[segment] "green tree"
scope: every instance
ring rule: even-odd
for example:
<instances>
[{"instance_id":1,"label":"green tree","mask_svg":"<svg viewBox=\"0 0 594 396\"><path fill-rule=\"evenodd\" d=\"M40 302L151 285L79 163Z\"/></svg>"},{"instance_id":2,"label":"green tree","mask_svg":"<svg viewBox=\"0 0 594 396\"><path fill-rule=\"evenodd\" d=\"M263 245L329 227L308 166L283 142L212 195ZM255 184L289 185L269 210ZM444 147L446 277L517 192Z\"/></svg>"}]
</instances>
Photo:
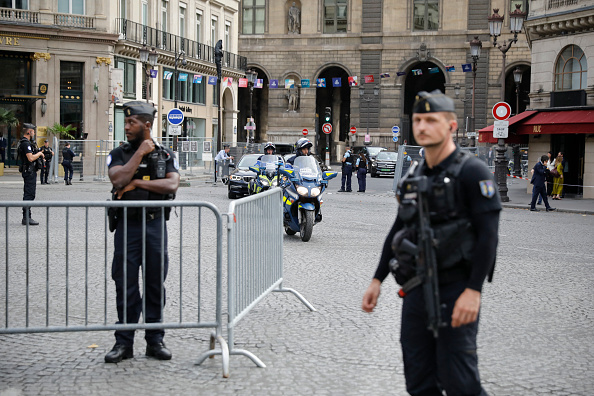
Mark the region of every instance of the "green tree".
<instances>
[{"instance_id":1,"label":"green tree","mask_svg":"<svg viewBox=\"0 0 594 396\"><path fill-rule=\"evenodd\" d=\"M6 109L2 108L0 108L0 125L3 125L8 127L12 127L16 126L20 123L14 114L14 113Z\"/></svg>"},{"instance_id":2,"label":"green tree","mask_svg":"<svg viewBox=\"0 0 594 396\"><path fill-rule=\"evenodd\" d=\"M59 136L61 139L66 138L66 139L75 140L75 137L70 133L77 130L76 129L75 127L71 125L64 126L58 123L55 123L52 127L48 128L49 132Z\"/></svg>"}]
</instances>

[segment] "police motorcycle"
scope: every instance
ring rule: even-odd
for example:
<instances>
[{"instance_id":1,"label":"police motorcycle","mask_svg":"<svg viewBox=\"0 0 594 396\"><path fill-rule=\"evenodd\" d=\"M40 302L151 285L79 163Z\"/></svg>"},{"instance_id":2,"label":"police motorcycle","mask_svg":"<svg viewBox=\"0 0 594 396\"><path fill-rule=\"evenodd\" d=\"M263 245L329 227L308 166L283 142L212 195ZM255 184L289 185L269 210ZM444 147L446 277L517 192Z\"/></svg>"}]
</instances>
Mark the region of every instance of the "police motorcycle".
<instances>
[{"instance_id":1,"label":"police motorcycle","mask_svg":"<svg viewBox=\"0 0 594 396\"><path fill-rule=\"evenodd\" d=\"M320 209L322 201L321 196L324 190L327 188L329 180L337 176L337 172L322 172L314 156L299 156L295 158L293 166L289 164L280 168L280 174L285 176L280 183L283 190L283 207L284 213L283 217L285 232L289 235L294 235L299 231L302 241L306 242L310 240L314 225L322 220Z\"/></svg>"},{"instance_id":2,"label":"police motorcycle","mask_svg":"<svg viewBox=\"0 0 594 396\"><path fill-rule=\"evenodd\" d=\"M248 192L250 195L259 193L267 190L273 187L277 187L279 184L279 167L283 164L277 155L263 155L254 166L248 167L251 171L256 173L256 177L249 182L248 187Z\"/></svg>"}]
</instances>

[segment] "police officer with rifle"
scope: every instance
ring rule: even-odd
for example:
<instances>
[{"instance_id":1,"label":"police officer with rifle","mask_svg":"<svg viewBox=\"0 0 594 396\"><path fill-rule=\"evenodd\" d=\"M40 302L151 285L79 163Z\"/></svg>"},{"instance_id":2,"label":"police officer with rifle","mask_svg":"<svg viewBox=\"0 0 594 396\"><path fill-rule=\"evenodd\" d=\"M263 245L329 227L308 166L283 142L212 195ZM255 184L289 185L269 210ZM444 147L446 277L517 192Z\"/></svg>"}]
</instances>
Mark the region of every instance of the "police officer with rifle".
<instances>
[{"instance_id":1,"label":"police officer with rifle","mask_svg":"<svg viewBox=\"0 0 594 396\"><path fill-rule=\"evenodd\" d=\"M43 168L43 158L44 154L37 147L35 140L35 136L36 126L28 123L23 123L23 136L19 142L18 153L21 163L19 167L24 183L23 201L34 200L36 195L36 187L37 171ZM31 211L30 207L23 207L23 214L22 225L38 225L39 223L31 218Z\"/></svg>"},{"instance_id":2,"label":"police officer with rifle","mask_svg":"<svg viewBox=\"0 0 594 396\"><path fill-rule=\"evenodd\" d=\"M51 165L51 161L53 156L53 149L49 145L47 138L44 142L44 145L41 150L44 155L44 165L40 175L41 180L41 184L49 184L49 174Z\"/></svg>"},{"instance_id":3,"label":"police officer with rifle","mask_svg":"<svg viewBox=\"0 0 594 396\"><path fill-rule=\"evenodd\" d=\"M403 300L400 342L403 355L407 391L412 395L459 395L487 395L480 382L476 346L482 285L486 277L492 278L498 240L498 228L501 203L492 174L484 163L464 152L453 142L452 134L457 128L454 101L436 90L432 92L420 91L413 107L413 132L415 140L424 147L425 158L411 167L399 185L397 196L400 204L396 220L385 241L380 261L372 281L364 295L362 305L363 311L372 312L377 304L382 282L391 271L402 288L399 293Z\"/></svg>"},{"instance_id":4,"label":"police officer with rifle","mask_svg":"<svg viewBox=\"0 0 594 396\"><path fill-rule=\"evenodd\" d=\"M179 167L173 152L167 148L159 145L151 139L151 130L154 120L155 108L150 104L138 101L126 103L124 107L125 123L124 129L129 142L111 151L106 161L109 168L108 174L113 186L113 200L155 200L155 207L129 207L110 212L110 231L115 229L114 246L114 256L112 264L112 277L115 282L118 323L137 323L142 312L146 323L161 323L163 315L161 304L165 305L165 291L164 284L168 269L168 253L167 230L164 222L169 219L170 207L159 207L159 202L173 199L179 185L180 177L178 171ZM134 330L117 330L115 333L116 343L113 348L104 358L107 363L116 363L133 356ZM172 355L163 342L164 329L146 329L145 334L146 346L146 355L162 360L170 360ZM139 271L143 271L144 290L139 289ZM143 268L143 255L147 265ZM145 302L145 311L143 314L143 298Z\"/></svg>"}]
</instances>

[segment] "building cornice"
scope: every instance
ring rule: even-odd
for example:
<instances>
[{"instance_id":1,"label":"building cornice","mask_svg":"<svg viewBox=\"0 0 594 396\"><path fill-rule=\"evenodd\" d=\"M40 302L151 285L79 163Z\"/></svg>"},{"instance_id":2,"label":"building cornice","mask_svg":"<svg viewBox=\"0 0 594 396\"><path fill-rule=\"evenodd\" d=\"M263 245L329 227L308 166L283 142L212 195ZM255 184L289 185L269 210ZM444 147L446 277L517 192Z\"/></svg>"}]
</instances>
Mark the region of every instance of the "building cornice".
<instances>
[{"instance_id":1,"label":"building cornice","mask_svg":"<svg viewBox=\"0 0 594 396\"><path fill-rule=\"evenodd\" d=\"M590 31L594 28L594 15L591 10L559 14L537 18L530 19L525 22L526 35L530 44L533 41L548 38L565 35L582 33Z\"/></svg>"},{"instance_id":2,"label":"building cornice","mask_svg":"<svg viewBox=\"0 0 594 396\"><path fill-rule=\"evenodd\" d=\"M16 35L21 38L70 41L102 43L109 45L115 45L118 39L118 35L94 30L67 29L52 27L11 24L0 24L0 35Z\"/></svg>"}]
</instances>

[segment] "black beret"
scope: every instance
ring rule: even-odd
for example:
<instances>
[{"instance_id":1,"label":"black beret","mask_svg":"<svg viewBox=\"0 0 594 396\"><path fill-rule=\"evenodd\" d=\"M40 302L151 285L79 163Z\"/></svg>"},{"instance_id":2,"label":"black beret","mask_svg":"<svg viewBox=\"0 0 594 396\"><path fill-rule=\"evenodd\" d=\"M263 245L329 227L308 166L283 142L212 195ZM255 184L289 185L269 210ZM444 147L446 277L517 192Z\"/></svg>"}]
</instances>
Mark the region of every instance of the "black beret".
<instances>
[{"instance_id":1,"label":"black beret","mask_svg":"<svg viewBox=\"0 0 594 396\"><path fill-rule=\"evenodd\" d=\"M36 126L34 124L28 123L23 123L23 128L27 130L30 129L36 130Z\"/></svg>"},{"instance_id":2,"label":"black beret","mask_svg":"<svg viewBox=\"0 0 594 396\"><path fill-rule=\"evenodd\" d=\"M123 107L124 113L126 117L134 115L149 115L154 117L156 110L151 104L141 101L133 101L131 102L127 102Z\"/></svg>"},{"instance_id":3,"label":"black beret","mask_svg":"<svg viewBox=\"0 0 594 396\"><path fill-rule=\"evenodd\" d=\"M435 90L431 92L422 91L417 94L415 102L413 106L413 113L449 112L455 112L454 101L439 90Z\"/></svg>"}]
</instances>

